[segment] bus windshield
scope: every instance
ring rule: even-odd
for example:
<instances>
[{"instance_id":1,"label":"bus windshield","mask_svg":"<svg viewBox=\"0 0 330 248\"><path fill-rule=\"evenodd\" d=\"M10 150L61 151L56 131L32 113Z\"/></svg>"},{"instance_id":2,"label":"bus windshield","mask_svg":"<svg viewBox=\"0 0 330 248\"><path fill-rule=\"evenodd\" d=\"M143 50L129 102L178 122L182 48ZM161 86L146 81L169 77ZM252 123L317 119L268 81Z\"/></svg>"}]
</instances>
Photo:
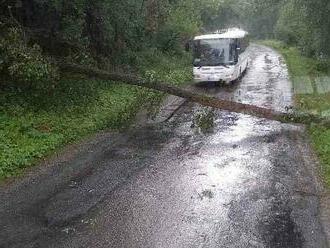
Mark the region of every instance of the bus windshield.
<instances>
[{"instance_id":1,"label":"bus windshield","mask_svg":"<svg viewBox=\"0 0 330 248\"><path fill-rule=\"evenodd\" d=\"M203 40L196 40L194 43L194 66L214 66L227 65L234 64L235 58L235 48L233 39L207 39Z\"/></svg>"}]
</instances>

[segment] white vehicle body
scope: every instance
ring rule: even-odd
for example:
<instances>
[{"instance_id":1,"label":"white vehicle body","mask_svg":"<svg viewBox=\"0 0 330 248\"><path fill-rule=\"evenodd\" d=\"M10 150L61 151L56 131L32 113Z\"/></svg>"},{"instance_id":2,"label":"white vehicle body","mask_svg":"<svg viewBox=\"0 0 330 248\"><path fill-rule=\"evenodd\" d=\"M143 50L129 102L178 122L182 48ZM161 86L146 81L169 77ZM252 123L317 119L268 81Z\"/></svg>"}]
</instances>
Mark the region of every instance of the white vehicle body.
<instances>
[{"instance_id":1,"label":"white vehicle body","mask_svg":"<svg viewBox=\"0 0 330 248\"><path fill-rule=\"evenodd\" d=\"M249 63L249 41L247 32L239 29L230 29L225 32L221 33L198 36L194 38L194 66L193 73L195 82L217 82L222 81L228 83L236 80L241 77L244 72L247 68Z\"/></svg>"}]
</instances>

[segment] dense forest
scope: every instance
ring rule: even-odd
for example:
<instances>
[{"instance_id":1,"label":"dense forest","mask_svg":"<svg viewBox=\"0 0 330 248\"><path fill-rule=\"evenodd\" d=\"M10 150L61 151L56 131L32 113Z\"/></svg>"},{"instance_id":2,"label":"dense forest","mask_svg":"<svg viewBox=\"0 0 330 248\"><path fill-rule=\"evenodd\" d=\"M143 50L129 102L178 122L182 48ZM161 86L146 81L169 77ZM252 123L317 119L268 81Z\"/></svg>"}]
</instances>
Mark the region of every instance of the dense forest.
<instances>
[{"instance_id":1,"label":"dense forest","mask_svg":"<svg viewBox=\"0 0 330 248\"><path fill-rule=\"evenodd\" d=\"M136 53L144 50L153 49L168 53L181 53L181 45L202 28L201 11L206 8L215 9L218 5L209 0L197 1L186 0L174 1L163 0L159 1L154 0L94 1L85 0L65 1L53 0L49 1L37 0L2 0L0 9L1 33L0 50L2 73L13 77L17 80L32 80L53 79L57 77L57 71L52 60L54 58L61 58L81 64L89 64L101 66L136 63Z\"/></svg>"},{"instance_id":2,"label":"dense forest","mask_svg":"<svg viewBox=\"0 0 330 248\"><path fill-rule=\"evenodd\" d=\"M227 0L214 1L210 0L126 0L120 1L106 0L102 1L76 0L72 1L58 0L1 0L0 15L0 63L2 74L21 81L47 80L56 78L58 73L51 58L62 58L79 63L103 66L107 64L136 64L136 52L152 48L168 53L181 53L183 44L195 34L233 26L239 26L248 30L256 39L275 38L282 40L288 44L298 46L302 53L322 59L330 54L328 43L330 36L330 17L330 3L326 0L239 0L235 1Z\"/></svg>"}]
</instances>

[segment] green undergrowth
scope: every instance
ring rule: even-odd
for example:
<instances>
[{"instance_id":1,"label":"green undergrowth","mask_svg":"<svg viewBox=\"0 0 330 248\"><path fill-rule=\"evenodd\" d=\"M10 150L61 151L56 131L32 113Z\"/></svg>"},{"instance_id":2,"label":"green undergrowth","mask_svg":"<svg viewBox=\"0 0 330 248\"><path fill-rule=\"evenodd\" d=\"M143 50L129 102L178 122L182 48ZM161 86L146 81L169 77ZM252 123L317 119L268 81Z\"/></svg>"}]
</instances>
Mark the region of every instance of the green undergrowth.
<instances>
[{"instance_id":1,"label":"green undergrowth","mask_svg":"<svg viewBox=\"0 0 330 248\"><path fill-rule=\"evenodd\" d=\"M303 92L303 93L295 91L295 102L297 107L302 110L316 114L320 114L324 116L330 116L330 92L326 90L324 91L319 90L317 82L319 78L327 78L326 85L330 84L330 62L325 60L321 61L303 56L297 48L287 46L283 43L278 41L268 40L260 43L274 48L280 52L285 58L293 84L293 88L305 89L312 88L313 90ZM330 129L321 126L316 123L308 127L313 144L321 162L322 168L322 172L326 183L330 188Z\"/></svg>"},{"instance_id":2,"label":"green undergrowth","mask_svg":"<svg viewBox=\"0 0 330 248\"><path fill-rule=\"evenodd\" d=\"M11 82L2 82L0 90L0 179L6 178L20 174L24 168L37 164L39 160L52 153L66 144L76 142L87 136L104 129L122 129L131 124L137 112L143 107L152 108L160 102L163 96L162 94L149 90L114 82L110 82L77 78L67 77L59 81L53 90L45 91L34 89L20 89L16 87L11 87ZM137 69L146 77L158 79L179 85L191 79L190 55L176 56L165 55L156 51L142 54Z\"/></svg>"}]
</instances>

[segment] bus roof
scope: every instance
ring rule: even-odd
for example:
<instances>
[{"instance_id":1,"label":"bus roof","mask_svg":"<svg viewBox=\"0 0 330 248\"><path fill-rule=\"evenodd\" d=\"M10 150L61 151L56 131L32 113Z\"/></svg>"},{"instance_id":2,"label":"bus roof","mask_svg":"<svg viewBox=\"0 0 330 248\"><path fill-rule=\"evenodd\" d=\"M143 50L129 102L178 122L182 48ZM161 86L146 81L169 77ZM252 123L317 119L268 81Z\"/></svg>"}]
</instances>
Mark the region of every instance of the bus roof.
<instances>
[{"instance_id":1,"label":"bus roof","mask_svg":"<svg viewBox=\"0 0 330 248\"><path fill-rule=\"evenodd\" d=\"M214 39L231 39L229 38L237 39L244 38L247 34L248 36L248 32L245 31L240 29L228 29L226 32L222 33L217 33L204 35L198 36L195 37L194 40Z\"/></svg>"}]
</instances>

